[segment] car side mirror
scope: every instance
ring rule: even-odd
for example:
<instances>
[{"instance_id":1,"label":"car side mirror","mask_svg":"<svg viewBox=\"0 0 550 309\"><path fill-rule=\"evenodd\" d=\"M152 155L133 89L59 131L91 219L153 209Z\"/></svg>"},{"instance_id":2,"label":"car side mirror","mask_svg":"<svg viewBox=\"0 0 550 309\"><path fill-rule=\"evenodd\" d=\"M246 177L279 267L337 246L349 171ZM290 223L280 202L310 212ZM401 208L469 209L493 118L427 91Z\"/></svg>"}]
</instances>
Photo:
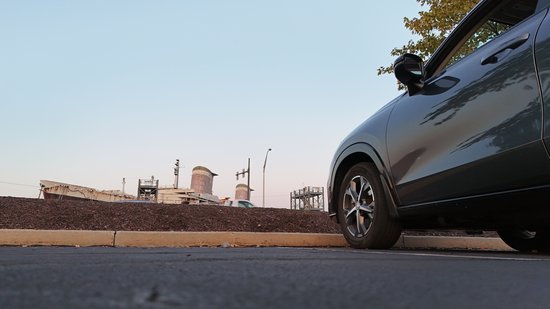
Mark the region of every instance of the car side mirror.
<instances>
[{"instance_id":1,"label":"car side mirror","mask_svg":"<svg viewBox=\"0 0 550 309\"><path fill-rule=\"evenodd\" d=\"M394 65L394 72L397 79L408 88L409 92L411 95L417 92L422 89L423 85L424 75L424 65L422 60L419 56L412 54L404 54L395 60Z\"/></svg>"}]
</instances>

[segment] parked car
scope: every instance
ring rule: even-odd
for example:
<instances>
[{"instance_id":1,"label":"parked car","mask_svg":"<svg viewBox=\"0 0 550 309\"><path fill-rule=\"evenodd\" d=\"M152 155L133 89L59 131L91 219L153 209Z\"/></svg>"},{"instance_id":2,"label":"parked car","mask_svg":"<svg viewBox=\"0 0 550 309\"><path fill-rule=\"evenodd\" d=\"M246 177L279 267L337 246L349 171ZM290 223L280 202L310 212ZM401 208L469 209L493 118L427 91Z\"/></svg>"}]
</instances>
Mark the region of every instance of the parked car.
<instances>
[{"instance_id":1,"label":"parked car","mask_svg":"<svg viewBox=\"0 0 550 309\"><path fill-rule=\"evenodd\" d=\"M339 146L331 164L328 183L329 213L340 223L346 240L354 248L391 248L397 240L403 228L455 228L495 230L508 245L520 251L550 252L550 103L550 26L549 1L519 0L514 1L484 0L479 3L454 29L425 64L417 55L405 54L394 62L395 77L409 90L383 107L351 133Z\"/></svg>"},{"instance_id":2,"label":"parked car","mask_svg":"<svg viewBox=\"0 0 550 309\"><path fill-rule=\"evenodd\" d=\"M224 205L227 206L241 207L248 208L252 208L256 206L251 202L247 200L239 199L235 199L237 200L227 200Z\"/></svg>"}]
</instances>

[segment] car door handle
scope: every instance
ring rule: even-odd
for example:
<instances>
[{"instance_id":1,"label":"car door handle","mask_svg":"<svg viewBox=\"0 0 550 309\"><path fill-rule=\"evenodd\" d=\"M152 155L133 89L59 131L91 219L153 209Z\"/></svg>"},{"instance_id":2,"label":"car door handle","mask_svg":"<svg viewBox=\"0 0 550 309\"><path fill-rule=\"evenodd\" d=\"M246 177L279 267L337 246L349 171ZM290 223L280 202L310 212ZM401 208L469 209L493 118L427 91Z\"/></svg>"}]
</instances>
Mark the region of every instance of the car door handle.
<instances>
[{"instance_id":1,"label":"car door handle","mask_svg":"<svg viewBox=\"0 0 550 309\"><path fill-rule=\"evenodd\" d=\"M498 55L506 51L510 51L517 48L527 42L530 36L530 33L526 33L506 42L499 47L496 52L492 53L488 56L482 58L481 63L481 65L493 64L498 62L500 60L499 59Z\"/></svg>"}]
</instances>

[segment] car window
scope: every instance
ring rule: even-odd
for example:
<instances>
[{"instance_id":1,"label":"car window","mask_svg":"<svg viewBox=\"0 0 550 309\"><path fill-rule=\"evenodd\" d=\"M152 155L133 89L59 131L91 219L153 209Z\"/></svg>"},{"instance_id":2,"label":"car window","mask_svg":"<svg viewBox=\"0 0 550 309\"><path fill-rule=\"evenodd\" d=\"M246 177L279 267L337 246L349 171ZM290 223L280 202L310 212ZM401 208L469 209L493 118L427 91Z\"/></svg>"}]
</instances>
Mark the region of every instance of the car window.
<instances>
[{"instance_id":1,"label":"car window","mask_svg":"<svg viewBox=\"0 0 550 309\"><path fill-rule=\"evenodd\" d=\"M450 59L446 67L448 67L459 61L479 48L507 31L515 25L519 23L535 13L538 1L536 0L522 0L518 1L503 1L488 17L485 21L480 24L477 28L456 52Z\"/></svg>"}]
</instances>

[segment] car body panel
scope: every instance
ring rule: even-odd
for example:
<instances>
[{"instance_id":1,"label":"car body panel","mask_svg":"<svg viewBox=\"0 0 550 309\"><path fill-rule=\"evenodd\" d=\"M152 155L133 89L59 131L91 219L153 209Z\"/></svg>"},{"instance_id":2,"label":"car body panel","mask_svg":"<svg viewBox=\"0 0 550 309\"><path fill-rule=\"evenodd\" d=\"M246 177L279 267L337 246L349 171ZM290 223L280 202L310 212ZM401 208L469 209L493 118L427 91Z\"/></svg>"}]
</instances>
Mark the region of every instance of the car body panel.
<instances>
[{"instance_id":1,"label":"car body panel","mask_svg":"<svg viewBox=\"0 0 550 309\"><path fill-rule=\"evenodd\" d=\"M539 76L543 102L544 120L543 119L544 126L543 137L547 149L550 149L550 16L547 15L541 26L536 39L535 57Z\"/></svg>"},{"instance_id":2,"label":"car body panel","mask_svg":"<svg viewBox=\"0 0 550 309\"><path fill-rule=\"evenodd\" d=\"M456 197L494 192L541 185L546 178L540 176L550 174L550 162L540 140L542 128L542 108L533 58L533 50L535 34L546 12L541 12L483 46L446 70L438 77L427 83L421 91L415 95L402 97L396 105L388 124L388 151L392 174L400 202L405 205L434 201ZM499 62L482 66L482 59L500 49L504 44L523 36L528 36L527 41L521 46L499 54ZM505 171L513 165L513 172Z\"/></svg>"},{"instance_id":3,"label":"car body panel","mask_svg":"<svg viewBox=\"0 0 550 309\"><path fill-rule=\"evenodd\" d=\"M356 163L368 161L374 163L378 169L394 216L403 219L404 227L434 227L438 226L469 227L483 226L494 228L501 226L546 226L550 219L550 207L544 198L550 193L550 59L550 17L546 17L550 0L539 1L535 13L449 67L443 67L449 55L464 40L491 10L499 9L503 1L487 0L480 2L455 29L425 65L426 80L419 90L399 96L354 130L338 147L330 168L327 189L330 216L337 214L339 187L347 170Z\"/></svg>"},{"instance_id":4,"label":"car body panel","mask_svg":"<svg viewBox=\"0 0 550 309\"><path fill-rule=\"evenodd\" d=\"M356 162L356 159L359 155L363 160L373 162L381 173L386 176L385 181L389 180L389 172L387 168L387 154L383 150L386 148L385 143L385 131L389 116L394 106L396 99L382 108L356 129L345 138L338 148L332 162L327 186L327 199L329 207L329 212L332 217L337 213L334 207L336 203L332 201L337 197L339 188L334 186L341 181L347 168L349 168L351 163Z\"/></svg>"}]
</instances>

